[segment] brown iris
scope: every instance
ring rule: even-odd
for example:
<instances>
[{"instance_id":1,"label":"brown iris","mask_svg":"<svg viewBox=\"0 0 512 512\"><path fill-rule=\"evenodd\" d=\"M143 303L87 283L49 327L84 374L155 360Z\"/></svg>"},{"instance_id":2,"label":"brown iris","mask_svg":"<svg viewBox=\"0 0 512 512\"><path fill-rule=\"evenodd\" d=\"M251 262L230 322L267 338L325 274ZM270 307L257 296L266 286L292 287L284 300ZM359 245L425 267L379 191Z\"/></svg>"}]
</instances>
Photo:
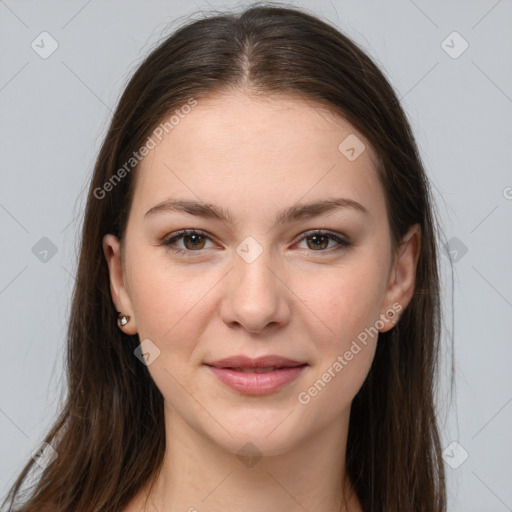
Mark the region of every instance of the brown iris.
<instances>
[{"instance_id":1,"label":"brown iris","mask_svg":"<svg viewBox=\"0 0 512 512\"><path fill-rule=\"evenodd\" d=\"M323 235L314 235L312 236L307 237L308 245L309 248L322 249L326 248L330 239L327 236ZM310 240L316 240L318 241L320 239L324 239L324 241L327 245L322 244L314 243L313 247L310 246L309 241Z\"/></svg>"},{"instance_id":2,"label":"brown iris","mask_svg":"<svg viewBox=\"0 0 512 512\"><path fill-rule=\"evenodd\" d=\"M192 234L188 235L183 235L183 240L184 244L187 249L201 249L204 247L205 239L206 238L201 235L197 234ZM186 240L193 239L193 241L190 247L188 245ZM202 242L202 246L201 243L201 238L203 239Z\"/></svg>"}]
</instances>

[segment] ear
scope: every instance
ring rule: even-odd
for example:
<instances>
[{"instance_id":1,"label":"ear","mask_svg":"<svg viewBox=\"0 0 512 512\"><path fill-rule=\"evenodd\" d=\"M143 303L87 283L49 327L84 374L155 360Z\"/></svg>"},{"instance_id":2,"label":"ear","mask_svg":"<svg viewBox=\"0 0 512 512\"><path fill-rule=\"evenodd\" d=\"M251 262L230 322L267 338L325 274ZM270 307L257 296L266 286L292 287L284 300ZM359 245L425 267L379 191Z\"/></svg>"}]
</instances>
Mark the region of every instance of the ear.
<instances>
[{"instance_id":1,"label":"ear","mask_svg":"<svg viewBox=\"0 0 512 512\"><path fill-rule=\"evenodd\" d=\"M416 270L421 247L421 229L419 224L413 224L409 229L403 238L397 252L395 260L390 271L390 275L383 302L383 310L387 310L388 316L383 315L388 321L384 323L384 327L378 330L381 332L385 332L391 329L398 320L399 312L405 310L412 298L414 293Z\"/></svg>"},{"instance_id":2,"label":"ear","mask_svg":"<svg viewBox=\"0 0 512 512\"><path fill-rule=\"evenodd\" d=\"M110 288L112 299L117 311L125 315L130 317L128 323L123 326L118 326L124 332L131 335L137 333L136 322L130 298L126 288L124 271L122 261L120 249L120 243L116 236L108 234L103 237L102 245L105 257L109 268ZM112 320L117 322L117 318Z\"/></svg>"}]
</instances>

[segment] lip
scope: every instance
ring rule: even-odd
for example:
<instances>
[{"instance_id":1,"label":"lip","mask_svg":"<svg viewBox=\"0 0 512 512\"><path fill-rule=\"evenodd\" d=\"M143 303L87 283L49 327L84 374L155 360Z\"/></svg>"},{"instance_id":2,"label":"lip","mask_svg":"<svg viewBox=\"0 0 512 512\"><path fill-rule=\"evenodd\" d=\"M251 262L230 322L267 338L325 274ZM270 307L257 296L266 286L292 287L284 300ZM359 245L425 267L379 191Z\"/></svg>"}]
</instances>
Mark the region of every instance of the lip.
<instances>
[{"instance_id":1,"label":"lip","mask_svg":"<svg viewBox=\"0 0 512 512\"><path fill-rule=\"evenodd\" d=\"M254 372L245 373L231 369L207 366L221 382L233 389L241 393L249 395L261 395L273 393L277 391L298 377L306 367L307 365L292 367L286 367L264 373L252 373Z\"/></svg>"},{"instance_id":2,"label":"lip","mask_svg":"<svg viewBox=\"0 0 512 512\"><path fill-rule=\"evenodd\" d=\"M262 395L276 392L300 376L300 375L309 364L278 356L272 355L253 359L243 356L235 356L205 364L209 369L222 383L235 390L243 394L252 395ZM263 373L237 371L233 368L250 369L267 368L269 367L281 367L278 369Z\"/></svg>"},{"instance_id":3,"label":"lip","mask_svg":"<svg viewBox=\"0 0 512 512\"><path fill-rule=\"evenodd\" d=\"M295 367L307 364L304 362L298 361L280 356L276 355L268 355L253 359L242 355L238 355L236 356L231 356L223 359L208 363L205 363L209 366L219 368L241 368L246 369L272 367Z\"/></svg>"}]
</instances>

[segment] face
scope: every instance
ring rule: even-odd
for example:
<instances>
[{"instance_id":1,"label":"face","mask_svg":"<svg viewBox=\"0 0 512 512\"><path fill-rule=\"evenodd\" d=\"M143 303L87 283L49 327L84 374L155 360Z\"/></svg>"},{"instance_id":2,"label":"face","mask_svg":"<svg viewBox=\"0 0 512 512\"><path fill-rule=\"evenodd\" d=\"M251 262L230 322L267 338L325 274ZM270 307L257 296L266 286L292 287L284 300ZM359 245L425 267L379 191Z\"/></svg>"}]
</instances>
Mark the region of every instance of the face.
<instances>
[{"instance_id":1,"label":"face","mask_svg":"<svg viewBox=\"0 0 512 512\"><path fill-rule=\"evenodd\" d=\"M391 329L412 296L419 245L419 229L413 226L393 259L384 193L377 175L374 153L367 140L343 119L302 100L290 97L254 98L247 94L217 94L201 101L166 134L137 169L137 181L125 236L123 259L117 238L108 234L102 242L110 271L112 298L118 310L131 317L123 331L145 340L148 369L165 400L166 422L183 425L234 454L249 441L263 454L276 455L290 450L337 423L342 424L349 416L351 402L366 378L374 355L379 332ZM270 355L285 357L305 366L256 375L234 370L213 371L209 364L236 355L254 359ZM200 216L207 208L183 207L184 202L199 202L213 207L219 216ZM335 208L302 206L329 200L339 202ZM170 201L182 201L182 207L172 207ZM233 388L225 378L239 382Z\"/></svg>"}]
</instances>

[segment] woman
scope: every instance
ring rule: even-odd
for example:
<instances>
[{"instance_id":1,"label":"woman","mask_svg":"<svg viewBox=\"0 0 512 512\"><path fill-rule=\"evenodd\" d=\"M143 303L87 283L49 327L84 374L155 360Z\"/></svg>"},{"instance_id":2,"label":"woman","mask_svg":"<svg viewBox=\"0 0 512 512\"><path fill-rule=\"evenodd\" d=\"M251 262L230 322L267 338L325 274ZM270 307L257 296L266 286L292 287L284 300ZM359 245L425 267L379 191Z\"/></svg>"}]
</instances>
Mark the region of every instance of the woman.
<instances>
[{"instance_id":1,"label":"woman","mask_svg":"<svg viewBox=\"0 0 512 512\"><path fill-rule=\"evenodd\" d=\"M445 481L433 394L437 364L440 318L436 225L430 189L409 124L389 83L365 53L333 27L302 10L254 5L240 14L220 14L191 22L176 31L147 57L124 90L97 160L86 207L79 264L68 333L68 396L37 463L43 470L24 504L12 504L35 463L32 459L12 487L10 511L155 511L305 510L318 512L445 511Z\"/></svg>"}]
</instances>

